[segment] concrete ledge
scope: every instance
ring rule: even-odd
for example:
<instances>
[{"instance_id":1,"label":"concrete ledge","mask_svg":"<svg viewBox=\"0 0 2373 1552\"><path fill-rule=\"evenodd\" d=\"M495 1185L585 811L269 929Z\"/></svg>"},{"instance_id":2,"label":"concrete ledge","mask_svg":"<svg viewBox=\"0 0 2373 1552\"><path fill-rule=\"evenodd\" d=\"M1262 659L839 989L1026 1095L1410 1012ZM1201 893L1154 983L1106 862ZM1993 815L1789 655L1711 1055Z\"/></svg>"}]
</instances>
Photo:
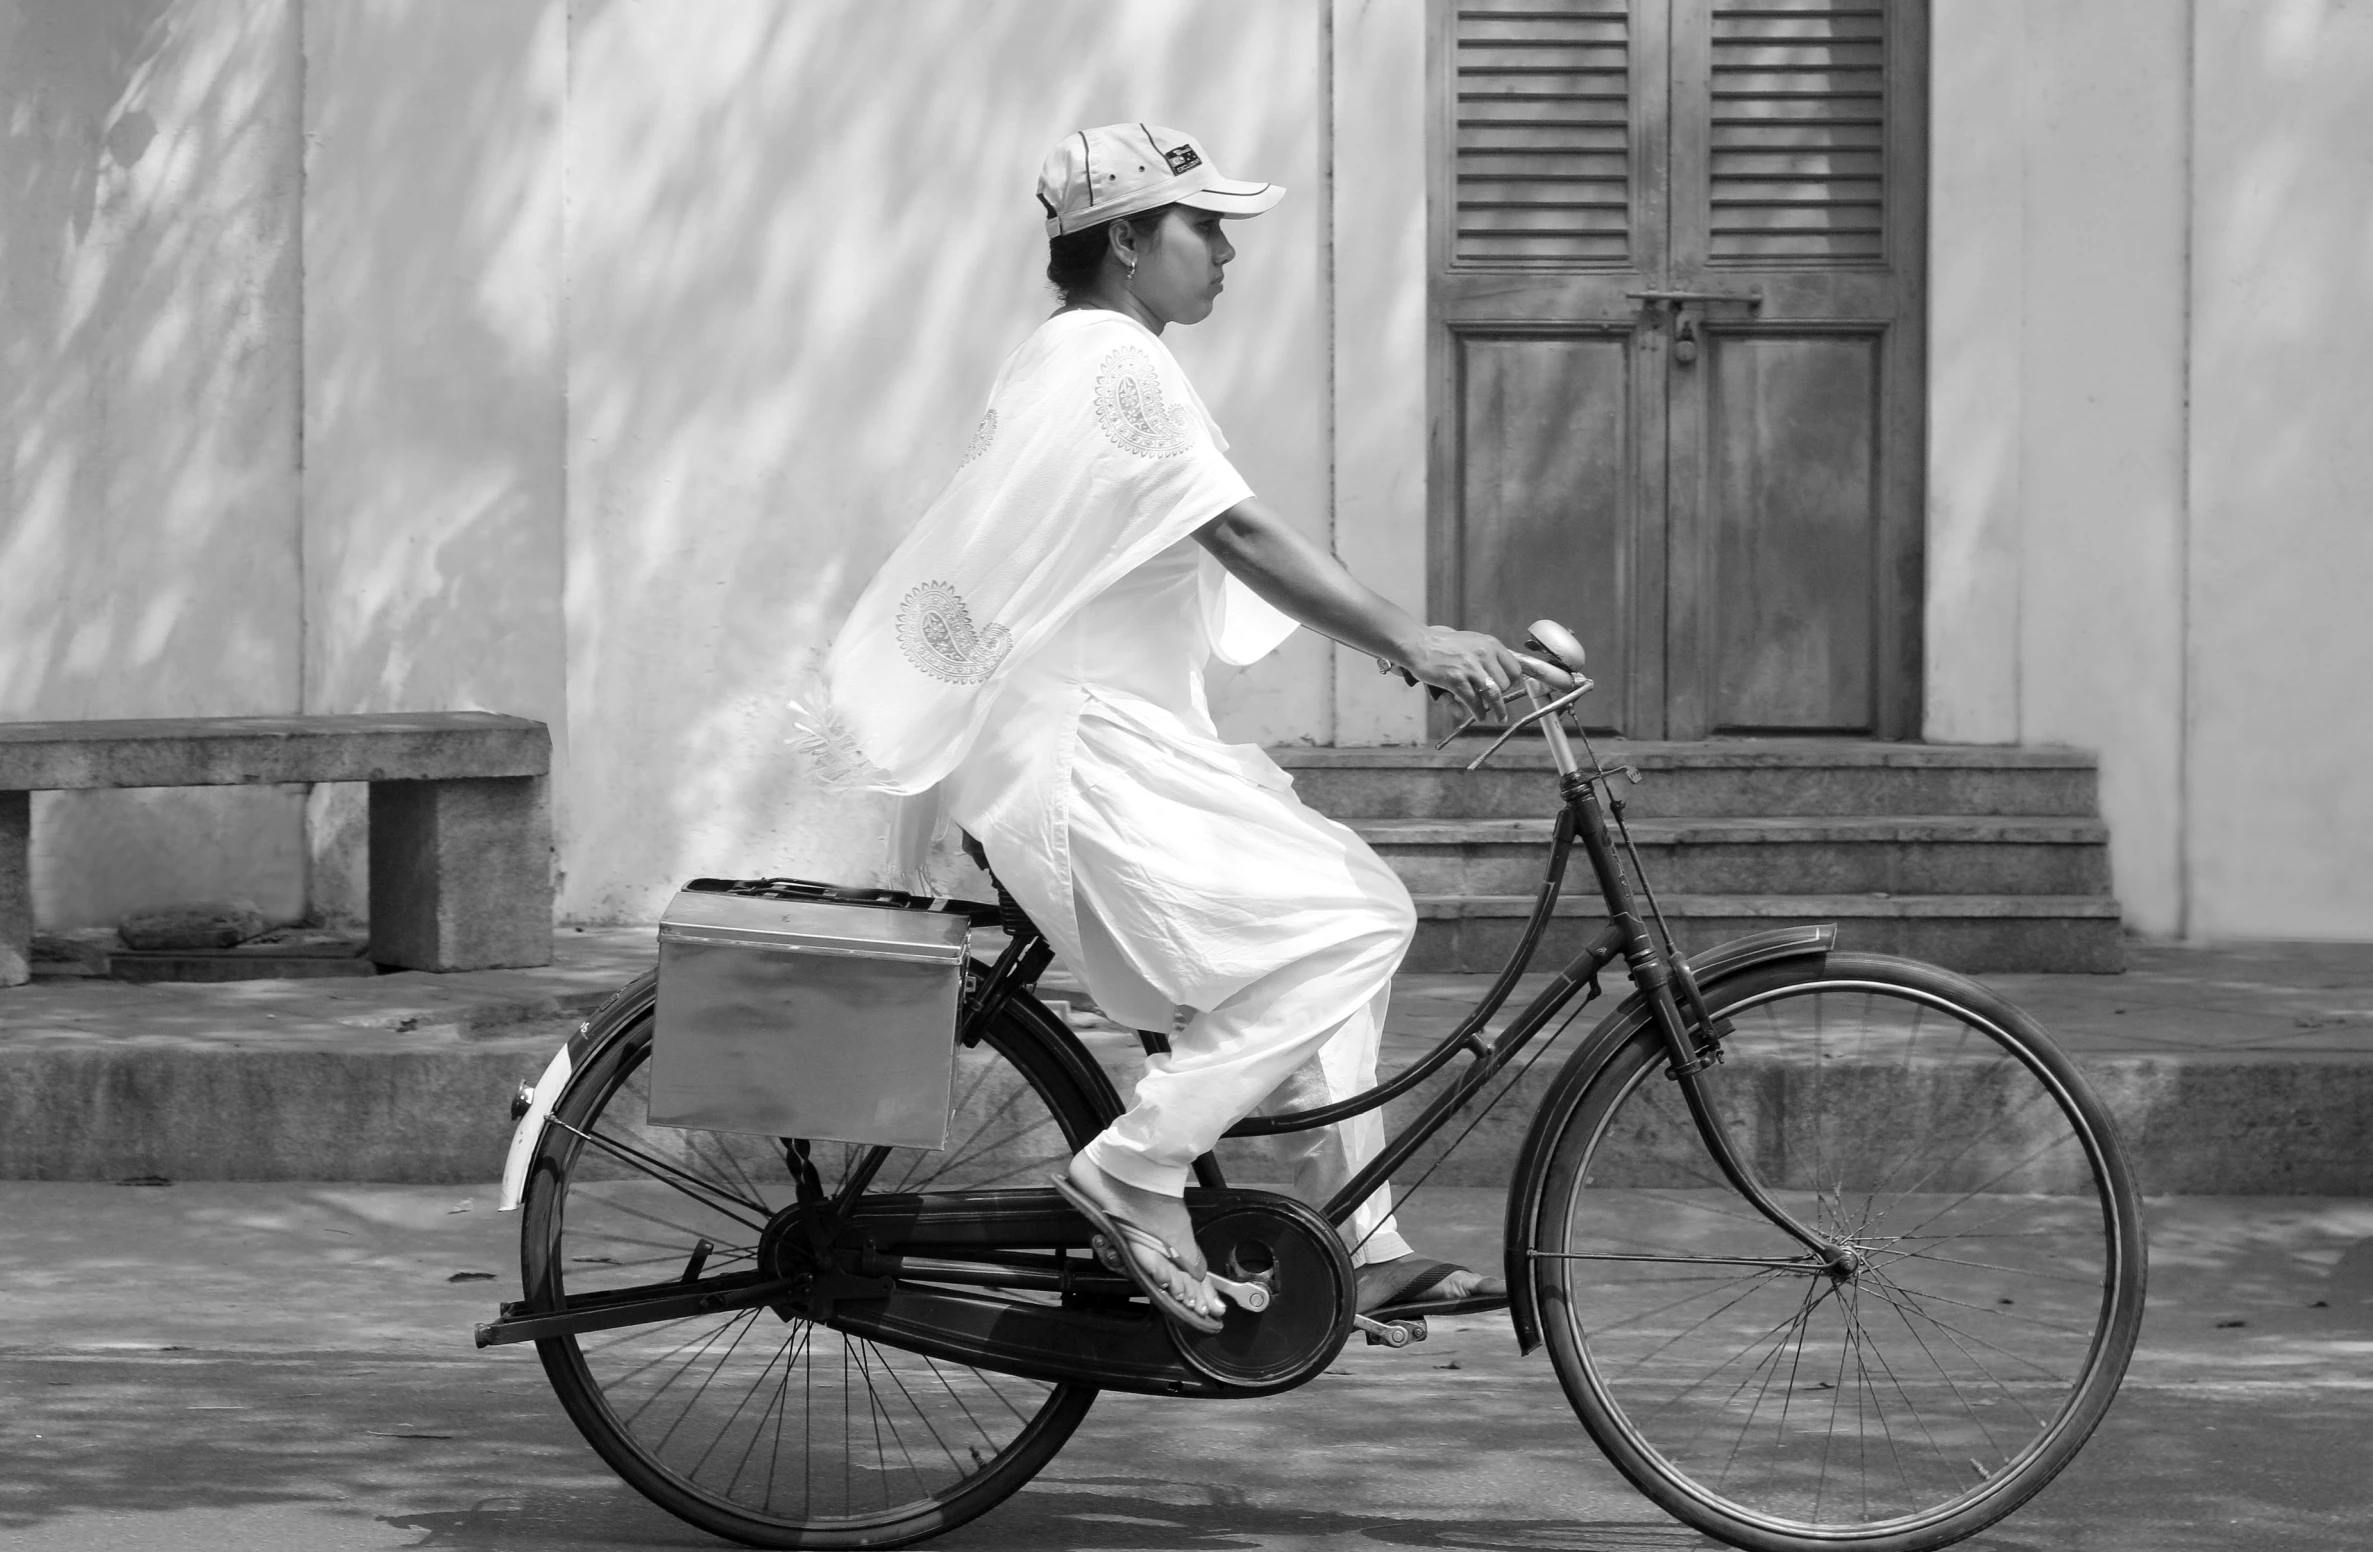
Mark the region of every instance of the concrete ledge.
<instances>
[{"instance_id":1,"label":"concrete ledge","mask_svg":"<svg viewBox=\"0 0 2373 1552\"><path fill-rule=\"evenodd\" d=\"M542 1063L533 1050L509 1042L476 1050L245 1051L56 1049L0 1053L0 1178L67 1180L160 1176L172 1179L458 1181L499 1176L507 1142L507 1103L518 1082L532 1079ZM547 1058L569 1028L564 1023L539 1042Z\"/></svg>"},{"instance_id":2,"label":"concrete ledge","mask_svg":"<svg viewBox=\"0 0 2373 1552\"><path fill-rule=\"evenodd\" d=\"M516 1084L533 1079L579 1018L652 962L650 928L563 932L557 964L547 969L330 981L162 987L58 981L0 993L0 1178L482 1181L499 1171ZM2090 1077L2135 1155L2144 1190L2155 1193L2373 1195L2373 945L2258 945L2217 952L2141 946L2128 976L2011 975L1992 984L2051 1028ZM1433 1176L1441 1185L1504 1185L1532 1110L1570 1048L1610 1005L1589 1008ZM1385 1066L1405 1065L1445 1030L1481 990L1477 978L1405 974L1398 985ZM1112 1028L1083 1036L1126 1094L1141 1064L1134 1036ZM1740 1057L1729 1072L1781 1103L1791 1064ZM1247 1180L1277 1178L1265 1142L1224 1145L1230 1171ZM1387 1115L1403 1121L1431 1095L1422 1089Z\"/></svg>"},{"instance_id":3,"label":"concrete ledge","mask_svg":"<svg viewBox=\"0 0 2373 1552\"><path fill-rule=\"evenodd\" d=\"M0 1050L0 1179L103 1180L149 1175L178 1179L460 1182L498 1175L510 1132L509 1102L519 1083L532 1080L575 1024L565 1019L514 1026L503 1038L333 1050L50 1047ZM2203 1061L2124 1055L2081 1061L2132 1150L2143 1189L2150 1193L2373 1195L2373 1063ZM1561 1063L1562 1052L1545 1057L1444 1161L1432 1179L1447 1186L1504 1186L1512 1171L1530 1115ZM1792 1070L1789 1064L1737 1062L1725 1079L1749 1087L1752 1105L1777 1115ZM1225 1143L1222 1162L1241 1179L1277 1178L1266 1143ZM1115 1078L1134 1080L1134 1041L1095 1041ZM1387 1109L1391 1125L1406 1123L1439 1087L1438 1081ZM1412 1180L1442 1155L1436 1147L1402 1173ZM1455 1136L1472 1117L1461 1117L1443 1135Z\"/></svg>"},{"instance_id":4,"label":"concrete ledge","mask_svg":"<svg viewBox=\"0 0 2373 1552\"><path fill-rule=\"evenodd\" d=\"M2205 1062L2153 1057L2094 1057L2078 1063L2112 1114L2145 1194L2373 1195L2373 1062L2338 1065L2304 1062ZM1423 1151L1403 1176L1412 1179L1439 1160L1437 1183L1461 1186L1506 1186L1530 1117L1556 1071L1555 1057L1538 1066L1455 1152ZM1800 1063L1739 1061L1730 1064L1721 1081L1745 1091L1733 1096L1751 1116L1785 1115L1788 1091L1809 1069ZM1911 1116L1952 1114L1956 1097L1945 1083L1911 1107ZM1432 1084L1387 1109L1390 1127L1411 1120L1434 1090ZM1257 1144L1229 1143L1236 1170L1259 1177ZM1677 1149L1689 1169L1675 1176L1677 1183L1704 1169L1692 1134ZM1750 1125L1740 1139L1751 1158L1765 1139ZM1884 1133L1873 1133L1872 1144L1883 1149ZM1445 1129L1454 1136L1470 1116Z\"/></svg>"},{"instance_id":5,"label":"concrete ledge","mask_svg":"<svg viewBox=\"0 0 2373 1552\"><path fill-rule=\"evenodd\" d=\"M1675 895L1659 896L1665 913L1685 953L1755 931L1797 923L1835 922L1841 947L1919 959L1967 972L2013 969L2072 974L2114 973L2123 968L2123 935L2115 900L2100 896L1952 895ZM1408 960L1410 970L1429 973L1477 973L1494 970L1512 953L1532 906L1530 896L1419 896L1417 938ZM1603 908L1594 895L1577 895L1570 881L1540 951L1549 960L1579 951L1603 925Z\"/></svg>"}]
</instances>

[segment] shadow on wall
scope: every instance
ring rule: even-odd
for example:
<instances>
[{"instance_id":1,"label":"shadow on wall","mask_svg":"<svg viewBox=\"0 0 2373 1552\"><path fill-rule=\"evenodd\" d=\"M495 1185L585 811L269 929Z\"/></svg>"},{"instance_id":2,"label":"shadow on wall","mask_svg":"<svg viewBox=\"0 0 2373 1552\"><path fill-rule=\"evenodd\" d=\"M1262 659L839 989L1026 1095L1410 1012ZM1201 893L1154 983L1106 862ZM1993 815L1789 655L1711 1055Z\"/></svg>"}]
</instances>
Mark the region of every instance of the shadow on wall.
<instances>
[{"instance_id":1,"label":"shadow on wall","mask_svg":"<svg viewBox=\"0 0 2373 1552\"><path fill-rule=\"evenodd\" d=\"M0 386L0 718L17 720L288 711L298 695L296 508L297 60L293 10L275 0L234 0L202 6L147 0L0 0ZM257 855L296 856L297 808L286 792L50 795L37 801L36 904L45 921L106 920L158 893L250 892L283 910L302 893L302 870L251 872Z\"/></svg>"},{"instance_id":2,"label":"shadow on wall","mask_svg":"<svg viewBox=\"0 0 2373 1552\"><path fill-rule=\"evenodd\" d=\"M807 653L824 644L878 563L937 492L973 428L999 361L1049 310L1043 230L1029 188L1045 148L1077 125L1139 117L1194 129L1226 166L1296 185L1296 197L1257 224L1220 319L1189 365L1253 475L1264 440L1289 447L1286 506L1323 517L1322 348L1317 331L1316 8L1262 0L1110 6L1090 0L990 0L962 7L861 3L712 6L695 30L657 8L595 2L573 15L568 161L570 870L562 912L577 919L649 919L677 880L700 871L796 871L862 878L879 860L883 805L806 791L788 755L784 700Z\"/></svg>"},{"instance_id":3,"label":"shadow on wall","mask_svg":"<svg viewBox=\"0 0 2373 1552\"><path fill-rule=\"evenodd\" d=\"M340 0L314 0L305 7L305 708L323 712L484 709L545 720L565 758L561 597L563 387L558 326L567 6L561 0L357 7ZM323 787L312 799L313 903L328 917L359 916L365 908L366 810L361 787Z\"/></svg>"},{"instance_id":4,"label":"shadow on wall","mask_svg":"<svg viewBox=\"0 0 2373 1552\"><path fill-rule=\"evenodd\" d=\"M544 718L563 743L556 794L571 917L646 920L678 879L699 871L873 872L888 816L882 802L813 793L790 757L784 700L876 565L937 491L975 421L999 360L1051 308L1031 179L1048 144L1077 125L1136 117L1195 129L1225 166L1288 183L1296 196L1253 228L1218 323L1178 346L1257 490L1324 522L1323 343L1318 326L1317 5L1258 0L983 0L962 7L883 0L715 0L689 28L676 8L546 0L467 7L255 0L0 0L0 197L0 718L47 718L480 706ZM111 879L197 828L213 858L287 856L297 825L291 793L178 793L169 816L116 793L42 800L40 901ZM334 915L361 905L360 793L314 793L314 899ZM1325 704L1324 684L1269 670L1242 700L1307 722L1294 696Z\"/></svg>"}]
</instances>

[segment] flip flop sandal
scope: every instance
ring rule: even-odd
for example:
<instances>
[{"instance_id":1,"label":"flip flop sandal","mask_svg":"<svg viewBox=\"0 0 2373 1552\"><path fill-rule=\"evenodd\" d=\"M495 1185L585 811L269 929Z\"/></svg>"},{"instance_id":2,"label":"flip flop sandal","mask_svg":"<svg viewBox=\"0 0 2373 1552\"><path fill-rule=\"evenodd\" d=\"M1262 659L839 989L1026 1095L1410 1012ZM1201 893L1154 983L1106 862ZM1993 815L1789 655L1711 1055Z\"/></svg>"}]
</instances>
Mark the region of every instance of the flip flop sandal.
<instances>
[{"instance_id":1,"label":"flip flop sandal","mask_svg":"<svg viewBox=\"0 0 2373 1552\"><path fill-rule=\"evenodd\" d=\"M1371 1316L1457 1313L1498 1307L1507 1303L1507 1291L1499 1279L1482 1275L1454 1263L1411 1255L1381 1264L1391 1270L1360 1289L1357 1313ZM1474 1286L1468 1293L1425 1297L1460 1275L1474 1279Z\"/></svg>"},{"instance_id":2,"label":"flip flop sandal","mask_svg":"<svg viewBox=\"0 0 2373 1552\"><path fill-rule=\"evenodd\" d=\"M1105 1265L1126 1275L1165 1318L1202 1334L1218 1334L1223 1328L1222 1321L1191 1308L1151 1275L1133 1252L1148 1249L1169 1263L1180 1275L1193 1281L1170 1244L1133 1222L1098 1205L1065 1177L1053 1177L1050 1184L1095 1227L1103 1241L1096 1249Z\"/></svg>"}]
</instances>

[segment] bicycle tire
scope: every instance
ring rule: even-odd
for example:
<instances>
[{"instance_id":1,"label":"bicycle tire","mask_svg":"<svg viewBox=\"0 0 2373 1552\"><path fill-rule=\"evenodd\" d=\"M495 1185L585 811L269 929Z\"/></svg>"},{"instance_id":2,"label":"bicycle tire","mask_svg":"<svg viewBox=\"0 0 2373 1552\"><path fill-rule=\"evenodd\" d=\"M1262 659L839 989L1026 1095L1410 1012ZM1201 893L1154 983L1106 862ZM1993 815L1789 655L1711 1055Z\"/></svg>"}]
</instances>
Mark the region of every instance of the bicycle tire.
<instances>
[{"instance_id":1,"label":"bicycle tire","mask_svg":"<svg viewBox=\"0 0 2373 1552\"><path fill-rule=\"evenodd\" d=\"M1652 1026L1615 1037L1558 1131L1531 1235L1532 1275L1555 1371L1589 1435L1631 1482L1669 1513L1704 1533L1753 1552L1919 1552L1967 1538L2023 1505L2073 1459L2114 1398L2140 1326L2146 1268L2138 1195L2108 1114L2039 1025L1972 981L1929 965L1873 955L1837 953L1748 971L1706 990L1709 1009L1726 1036L1726 1062L1705 1072L1707 1090L1755 1175L1798 1220L1857 1245L1862 1263L1840 1278L1736 1195L1704 1150Z\"/></svg>"},{"instance_id":2,"label":"bicycle tire","mask_svg":"<svg viewBox=\"0 0 2373 1552\"><path fill-rule=\"evenodd\" d=\"M1097 1396L1094 1387L1031 1381L902 1352L762 1308L538 1341L539 1356L565 1411L601 1457L644 1496L685 1521L745 1545L780 1548L896 1547L938 1534L981 1514L1018 1490L1061 1449ZM655 1270L701 1263L710 1274L752 1264L763 1214L796 1199L792 1172L779 1139L645 1126L652 1013L647 995L560 1097L524 1200L522 1273L529 1300L554 1308L564 1296L652 1280ZM955 1113L945 1151L894 1150L871 1188L883 1192L1038 1185L1106 1122L1103 1109L1055 1056L1025 1004L1016 1004L958 1059ZM656 1157L727 1193L725 1208L698 1199L653 1167L631 1167L589 1137ZM827 1194L862 1148L819 1141L809 1151Z\"/></svg>"}]
</instances>

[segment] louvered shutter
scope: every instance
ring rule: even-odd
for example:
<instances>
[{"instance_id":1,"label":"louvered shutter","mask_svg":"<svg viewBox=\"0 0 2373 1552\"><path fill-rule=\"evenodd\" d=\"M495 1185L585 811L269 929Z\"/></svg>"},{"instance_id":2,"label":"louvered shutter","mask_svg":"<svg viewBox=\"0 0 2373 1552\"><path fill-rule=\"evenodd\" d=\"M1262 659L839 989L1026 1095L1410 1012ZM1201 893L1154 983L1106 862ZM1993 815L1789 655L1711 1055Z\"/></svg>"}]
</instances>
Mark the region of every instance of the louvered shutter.
<instances>
[{"instance_id":1,"label":"louvered shutter","mask_svg":"<svg viewBox=\"0 0 2373 1552\"><path fill-rule=\"evenodd\" d=\"M1708 260L1713 264L1862 265L1881 263L1885 253L1886 15L1876 3L1819 4L1798 0L1722 0L1712 8Z\"/></svg>"},{"instance_id":2,"label":"louvered shutter","mask_svg":"<svg viewBox=\"0 0 2373 1552\"><path fill-rule=\"evenodd\" d=\"M1631 75L1628 0L1466 0L1455 10L1455 258L1458 262L1619 269L1630 261Z\"/></svg>"}]
</instances>

